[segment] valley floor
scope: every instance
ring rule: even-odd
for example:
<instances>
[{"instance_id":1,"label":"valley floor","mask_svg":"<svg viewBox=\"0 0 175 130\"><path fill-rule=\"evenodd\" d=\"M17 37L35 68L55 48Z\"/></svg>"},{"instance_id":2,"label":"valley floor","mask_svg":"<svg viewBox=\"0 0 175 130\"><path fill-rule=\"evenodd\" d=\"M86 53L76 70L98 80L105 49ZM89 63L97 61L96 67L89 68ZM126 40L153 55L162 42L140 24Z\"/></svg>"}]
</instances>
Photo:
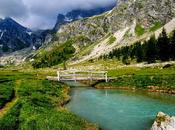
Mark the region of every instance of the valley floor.
<instances>
[{"instance_id":1,"label":"valley floor","mask_svg":"<svg viewBox=\"0 0 175 130\"><path fill-rule=\"evenodd\" d=\"M30 65L26 65L15 67L14 66L10 67L0 68L0 95L0 129L5 130L27 130L31 129L44 130L53 130L58 128L65 130L94 130L98 129L97 126L93 125L71 113L62 106L71 99L68 95L69 91L69 87L61 83L45 80L46 76L55 76L57 70L62 68L61 65L48 68L33 70ZM75 65L67 65L68 69L104 70L108 70L108 76L112 77L116 80L109 81L108 83L102 82L96 84L95 87L98 88L107 88L130 89L142 89L159 91L173 94L175 91L175 67L174 62L161 63L149 65L134 65L124 66L117 61L111 60L106 61L96 61L87 62Z\"/></svg>"}]
</instances>

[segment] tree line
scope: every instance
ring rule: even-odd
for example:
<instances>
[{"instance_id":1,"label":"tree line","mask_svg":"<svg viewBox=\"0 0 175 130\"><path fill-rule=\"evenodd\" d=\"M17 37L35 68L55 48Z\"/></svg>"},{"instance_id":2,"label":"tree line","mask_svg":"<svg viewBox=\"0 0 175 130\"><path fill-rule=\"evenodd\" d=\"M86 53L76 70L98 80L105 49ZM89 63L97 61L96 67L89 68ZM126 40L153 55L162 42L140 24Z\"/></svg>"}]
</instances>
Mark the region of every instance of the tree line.
<instances>
[{"instance_id":1,"label":"tree line","mask_svg":"<svg viewBox=\"0 0 175 130\"><path fill-rule=\"evenodd\" d=\"M107 55L102 56L101 58L105 59L109 59L116 58L119 60L120 60L125 64L130 64L130 61L135 60L138 62L136 63L145 62L150 63L154 63L159 60L162 61L164 61L175 60L175 31L173 31L172 35L168 36L164 27L161 33L157 39L156 40L155 35L151 36L149 40L142 42L142 43L139 41L134 44L130 46L126 46L121 48L115 49Z\"/></svg>"}]
</instances>

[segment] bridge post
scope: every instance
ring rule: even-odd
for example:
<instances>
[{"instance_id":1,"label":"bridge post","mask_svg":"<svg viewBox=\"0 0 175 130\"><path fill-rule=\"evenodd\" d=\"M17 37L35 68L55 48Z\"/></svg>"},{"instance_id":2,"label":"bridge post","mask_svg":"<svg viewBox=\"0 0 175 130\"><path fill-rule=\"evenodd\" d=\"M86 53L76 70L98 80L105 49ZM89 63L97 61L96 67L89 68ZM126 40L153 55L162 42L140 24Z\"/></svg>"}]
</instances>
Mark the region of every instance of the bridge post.
<instances>
[{"instance_id":1,"label":"bridge post","mask_svg":"<svg viewBox=\"0 0 175 130\"><path fill-rule=\"evenodd\" d=\"M106 71L105 74L105 81L108 82L108 76Z\"/></svg>"},{"instance_id":2,"label":"bridge post","mask_svg":"<svg viewBox=\"0 0 175 130\"><path fill-rule=\"evenodd\" d=\"M59 82L60 80L60 73L61 72L57 71L57 78Z\"/></svg>"},{"instance_id":3,"label":"bridge post","mask_svg":"<svg viewBox=\"0 0 175 130\"><path fill-rule=\"evenodd\" d=\"M90 79L91 83L93 79L92 75L93 77L92 70L90 73Z\"/></svg>"},{"instance_id":4,"label":"bridge post","mask_svg":"<svg viewBox=\"0 0 175 130\"><path fill-rule=\"evenodd\" d=\"M76 72L73 72L74 80L76 83Z\"/></svg>"}]
</instances>

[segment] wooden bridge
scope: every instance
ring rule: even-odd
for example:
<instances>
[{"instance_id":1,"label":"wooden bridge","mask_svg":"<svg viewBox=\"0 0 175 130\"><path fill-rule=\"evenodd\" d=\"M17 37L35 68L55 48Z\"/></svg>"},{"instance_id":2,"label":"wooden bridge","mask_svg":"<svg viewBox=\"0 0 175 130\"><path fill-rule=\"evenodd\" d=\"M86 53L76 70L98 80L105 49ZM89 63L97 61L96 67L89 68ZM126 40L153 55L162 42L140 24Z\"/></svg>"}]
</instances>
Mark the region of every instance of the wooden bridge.
<instances>
[{"instance_id":1,"label":"wooden bridge","mask_svg":"<svg viewBox=\"0 0 175 130\"><path fill-rule=\"evenodd\" d=\"M71 70L63 70L61 71L57 71L57 80L60 81L84 81L88 80L91 81L96 80L94 81L102 80L106 80L104 81L108 82L108 78L107 71L87 71Z\"/></svg>"}]
</instances>

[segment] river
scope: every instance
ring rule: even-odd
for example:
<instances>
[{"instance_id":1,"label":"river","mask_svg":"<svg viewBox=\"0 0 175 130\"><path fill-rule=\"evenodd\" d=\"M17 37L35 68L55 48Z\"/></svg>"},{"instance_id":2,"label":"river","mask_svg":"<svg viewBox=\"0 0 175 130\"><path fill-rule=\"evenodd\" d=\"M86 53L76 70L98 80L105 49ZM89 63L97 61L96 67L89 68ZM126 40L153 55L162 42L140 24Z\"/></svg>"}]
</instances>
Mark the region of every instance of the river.
<instances>
[{"instance_id":1,"label":"river","mask_svg":"<svg viewBox=\"0 0 175 130\"><path fill-rule=\"evenodd\" d=\"M70 103L66 106L70 111L84 118L89 121L97 124L101 128L104 130L149 130L155 118L156 114L160 111L171 115L175 115L175 96L165 94L155 93L150 93L142 91L136 91L138 92L133 91L119 90L100 90L92 88L81 88L77 87L79 88L72 88L72 92L71 93L72 99Z\"/></svg>"}]
</instances>

